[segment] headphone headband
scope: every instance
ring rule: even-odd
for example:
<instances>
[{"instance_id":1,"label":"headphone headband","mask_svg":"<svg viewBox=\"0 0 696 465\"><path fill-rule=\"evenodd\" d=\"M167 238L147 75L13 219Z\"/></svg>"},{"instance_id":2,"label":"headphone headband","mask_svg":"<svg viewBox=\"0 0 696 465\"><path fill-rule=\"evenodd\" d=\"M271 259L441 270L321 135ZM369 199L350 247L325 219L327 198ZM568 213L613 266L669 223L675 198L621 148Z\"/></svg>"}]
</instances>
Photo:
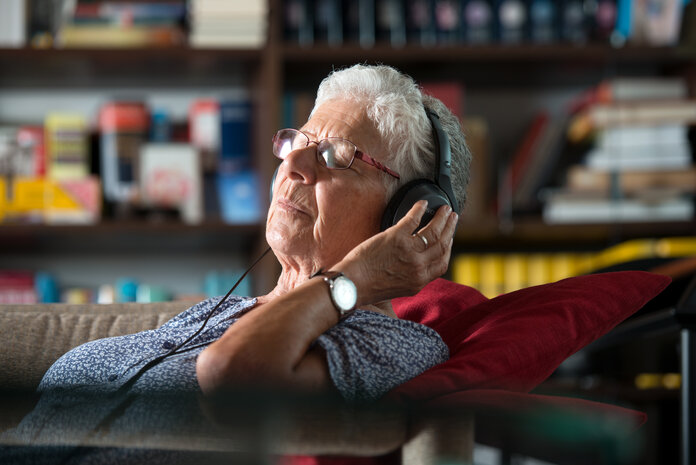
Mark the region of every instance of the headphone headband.
<instances>
[{"instance_id":1,"label":"headphone headband","mask_svg":"<svg viewBox=\"0 0 696 465\"><path fill-rule=\"evenodd\" d=\"M436 160L434 181L447 196L453 211L459 213L459 208L458 203L453 191L451 180L451 151L449 139L441 126L438 114L424 106L425 112L430 121L435 149Z\"/></svg>"}]
</instances>

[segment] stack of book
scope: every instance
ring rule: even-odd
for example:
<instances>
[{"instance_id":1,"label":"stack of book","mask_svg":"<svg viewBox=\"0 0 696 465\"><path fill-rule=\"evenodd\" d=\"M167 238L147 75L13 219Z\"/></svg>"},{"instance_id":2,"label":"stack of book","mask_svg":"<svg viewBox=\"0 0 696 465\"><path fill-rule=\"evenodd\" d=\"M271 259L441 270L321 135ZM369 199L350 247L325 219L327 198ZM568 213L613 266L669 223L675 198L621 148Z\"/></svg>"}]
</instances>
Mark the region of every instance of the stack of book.
<instances>
[{"instance_id":1,"label":"stack of book","mask_svg":"<svg viewBox=\"0 0 696 465\"><path fill-rule=\"evenodd\" d=\"M58 31L57 44L65 48L76 47L95 47L112 48L176 46L185 42L185 36L182 25L186 10L185 2L180 0L164 2L126 2L104 1L85 1L73 2L74 9L64 15L65 19Z\"/></svg>"},{"instance_id":2,"label":"stack of book","mask_svg":"<svg viewBox=\"0 0 696 465\"><path fill-rule=\"evenodd\" d=\"M693 163L693 153L688 136L690 125L696 124L696 101L689 100L686 84L679 79L651 78L647 79L617 79L602 84L595 93L595 98L573 118L569 130L572 139L579 140L594 136L594 147L586 154L582 163L570 166L563 188L548 193L544 207L544 219L549 223L591 223L673 221L688 221L694 217L693 195L696 191L696 169Z\"/></svg>"},{"instance_id":3,"label":"stack of book","mask_svg":"<svg viewBox=\"0 0 696 465\"><path fill-rule=\"evenodd\" d=\"M191 30L189 40L191 46L200 48L237 47L259 48L264 45L266 36L268 9L267 1L263 0L250 1L246 0L192 0L190 4L189 19Z\"/></svg>"},{"instance_id":4,"label":"stack of book","mask_svg":"<svg viewBox=\"0 0 696 465\"><path fill-rule=\"evenodd\" d=\"M397 48L408 43L426 46L460 43L473 44L560 43L622 43L628 41L659 45L673 43L679 35L682 16L682 0L664 0L656 7L650 2L636 2L628 0L346 0L284 0L284 27L287 40L304 45L319 43L338 45L345 43L358 43L364 47L370 47L377 43L387 43Z\"/></svg>"}]
</instances>

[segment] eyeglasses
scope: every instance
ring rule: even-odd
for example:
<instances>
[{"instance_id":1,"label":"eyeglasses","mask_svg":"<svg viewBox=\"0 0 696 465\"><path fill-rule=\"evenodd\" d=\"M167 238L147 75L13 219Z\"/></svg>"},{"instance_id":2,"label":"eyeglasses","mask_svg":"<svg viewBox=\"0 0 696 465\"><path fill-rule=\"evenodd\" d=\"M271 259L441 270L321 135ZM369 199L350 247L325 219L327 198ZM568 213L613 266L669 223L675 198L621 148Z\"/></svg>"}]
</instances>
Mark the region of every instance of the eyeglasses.
<instances>
[{"instance_id":1,"label":"eyeglasses","mask_svg":"<svg viewBox=\"0 0 696 465\"><path fill-rule=\"evenodd\" d=\"M349 169L356 158L383 171L396 179L400 178L399 174L385 166L365 153L358 150L356 145L349 140L333 137L327 138L317 141L313 141L304 132L294 129L281 129L273 136L273 155L283 161L292 151L304 148L315 142L317 146L317 157L320 164L330 169Z\"/></svg>"}]
</instances>

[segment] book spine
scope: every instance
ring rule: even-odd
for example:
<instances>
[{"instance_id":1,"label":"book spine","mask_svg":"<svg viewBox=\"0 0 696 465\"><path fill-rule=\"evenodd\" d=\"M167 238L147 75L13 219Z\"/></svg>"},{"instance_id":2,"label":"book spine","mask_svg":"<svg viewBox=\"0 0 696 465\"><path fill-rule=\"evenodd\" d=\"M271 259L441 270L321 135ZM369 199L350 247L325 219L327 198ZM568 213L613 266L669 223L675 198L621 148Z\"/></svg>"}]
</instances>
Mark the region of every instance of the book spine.
<instances>
[{"instance_id":1,"label":"book spine","mask_svg":"<svg viewBox=\"0 0 696 465\"><path fill-rule=\"evenodd\" d=\"M558 36L557 19L558 8L557 3L551 0L531 0L529 7L529 38L534 43L551 43L556 41Z\"/></svg>"},{"instance_id":2,"label":"book spine","mask_svg":"<svg viewBox=\"0 0 696 465\"><path fill-rule=\"evenodd\" d=\"M376 40L375 33L376 35L375 12L376 14L375 5L375 0L359 0L359 42L362 47L366 48L370 48L374 46Z\"/></svg>"},{"instance_id":3,"label":"book spine","mask_svg":"<svg viewBox=\"0 0 696 465\"><path fill-rule=\"evenodd\" d=\"M244 169L248 169L251 164L251 103L246 99L241 99L237 100L229 100L220 102L220 127L221 143L220 150L219 171L223 173L229 173Z\"/></svg>"}]
</instances>

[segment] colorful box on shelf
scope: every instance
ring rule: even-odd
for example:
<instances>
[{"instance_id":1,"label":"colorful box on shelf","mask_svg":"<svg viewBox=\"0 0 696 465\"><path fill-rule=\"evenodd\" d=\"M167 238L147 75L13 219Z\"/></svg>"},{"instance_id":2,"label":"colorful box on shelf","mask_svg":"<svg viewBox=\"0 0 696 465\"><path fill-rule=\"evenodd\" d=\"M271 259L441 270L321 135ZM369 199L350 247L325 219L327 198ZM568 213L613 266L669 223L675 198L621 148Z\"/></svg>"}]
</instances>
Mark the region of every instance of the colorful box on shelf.
<instances>
[{"instance_id":1,"label":"colorful box on shelf","mask_svg":"<svg viewBox=\"0 0 696 465\"><path fill-rule=\"evenodd\" d=\"M98 222L101 216L101 187L98 178L94 177L70 180L57 180L38 178L17 177L13 179L0 178L0 222L40 222L52 224L92 224Z\"/></svg>"}]
</instances>

